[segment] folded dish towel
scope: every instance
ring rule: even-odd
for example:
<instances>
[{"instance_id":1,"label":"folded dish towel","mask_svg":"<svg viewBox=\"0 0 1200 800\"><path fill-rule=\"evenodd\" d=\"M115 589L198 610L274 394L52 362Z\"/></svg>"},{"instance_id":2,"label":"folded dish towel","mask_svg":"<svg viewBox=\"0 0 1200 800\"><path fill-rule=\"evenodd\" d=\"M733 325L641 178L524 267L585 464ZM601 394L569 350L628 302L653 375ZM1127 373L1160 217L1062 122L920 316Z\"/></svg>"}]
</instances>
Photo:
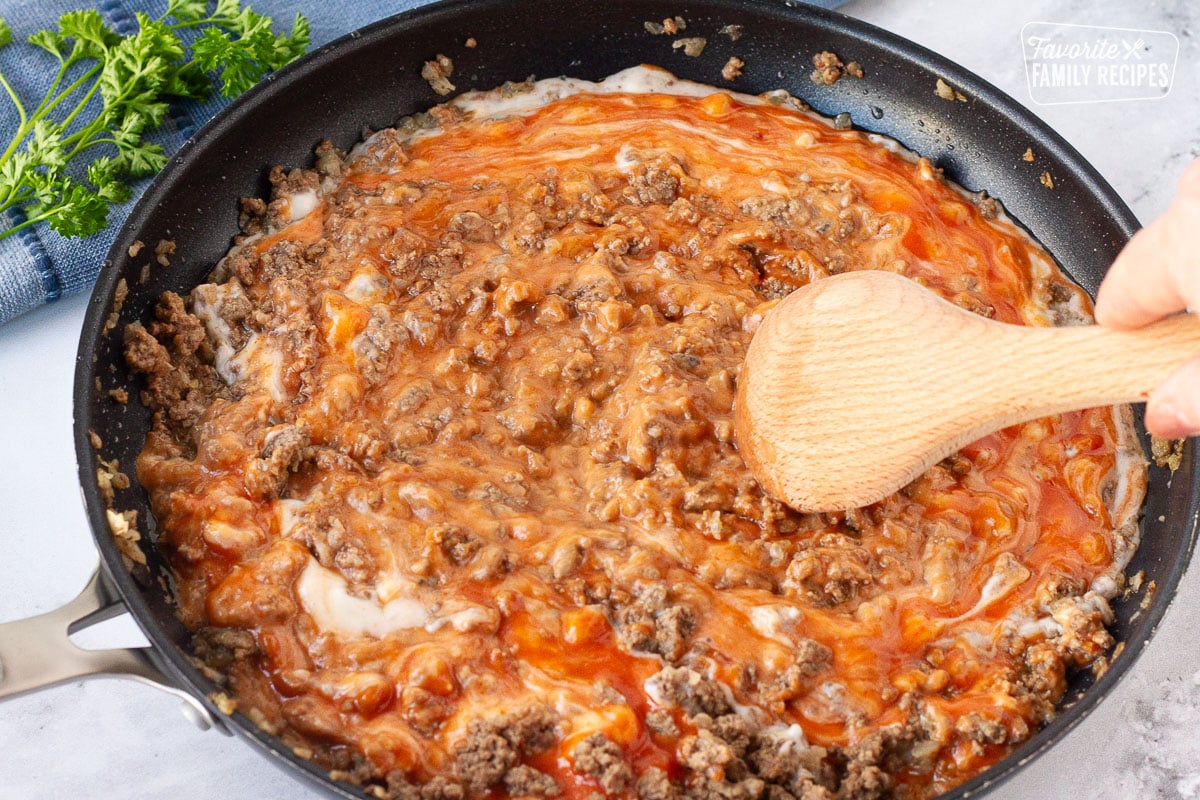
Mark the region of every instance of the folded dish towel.
<instances>
[{"instance_id":1,"label":"folded dish towel","mask_svg":"<svg viewBox=\"0 0 1200 800\"><path fill-rule=\"evenodd\" d=\"M0 241L0 324L38 306L89 288L97 277L118 228L149 181L148 177L134 186L133 199L109 210L107 229L85 239L64 238L43 223L36 224ZM36 104L46 91L53 72L51 56L36 48L24 45L24 39L36 30L53 28L61 13L83 7L96 7L115 31L124 35L136 31L136 11L159 15L166 3L154 0L0 0L0 15L12 29L15 43L0 50L0 70L25 102ZM305 14L311 25L312 48L376 20L425 4L429 0L367 0L333 3L310 0L253 0L252 8L275 19L277 31L282 33L298 12ZM229 101L215 95L202 103L186 102L175 104L162 129L152 136L170 155ZM19 122L6 97L0 97L0 144L9 142ZM0 231L20 223L24 218L12 212L0 215ZM809 4L832 8L840 5L843 0L808 0Z\"/></svg>"}]
</instances>

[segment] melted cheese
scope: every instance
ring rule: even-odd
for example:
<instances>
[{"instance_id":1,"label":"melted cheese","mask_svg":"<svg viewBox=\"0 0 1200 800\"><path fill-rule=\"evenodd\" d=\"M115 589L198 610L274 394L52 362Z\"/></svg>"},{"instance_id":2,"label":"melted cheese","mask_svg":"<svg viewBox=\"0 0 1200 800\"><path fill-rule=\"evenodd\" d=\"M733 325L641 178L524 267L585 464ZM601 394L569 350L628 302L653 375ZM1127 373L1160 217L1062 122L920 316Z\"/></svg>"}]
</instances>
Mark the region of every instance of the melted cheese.
<instances>
[{"instance_id":1,"label":"melted cheese","mask_svg":"<svg viewBox=\"0 0 1200 800\"><path fill-rule=\"evenodd\" d=\"M365 597L351 596L346 580L339 574L323 567L314 560L310 560L296 583L296 593L304 609L313 619L321 630L349 637L369 635L381 638L399 630L424 627L430 619L427 611L420 603L410 598L394 594L388 601L382 602L373 593Z\"/></svg>"}]
</instances>

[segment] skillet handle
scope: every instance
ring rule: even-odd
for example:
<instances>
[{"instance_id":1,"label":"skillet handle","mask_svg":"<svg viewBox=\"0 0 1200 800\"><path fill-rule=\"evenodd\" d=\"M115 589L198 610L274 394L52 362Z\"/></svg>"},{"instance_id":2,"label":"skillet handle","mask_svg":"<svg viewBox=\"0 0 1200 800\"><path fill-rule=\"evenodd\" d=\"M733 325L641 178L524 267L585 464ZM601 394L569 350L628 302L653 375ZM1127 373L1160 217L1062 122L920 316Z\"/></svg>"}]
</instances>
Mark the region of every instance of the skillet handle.
<instances>
[{"instance_id":1,"label":"skillet handle","mask_svg":"<svg viewBox=\"0 0 1200 800\"><path fill-rule=\"evenodd\" d=\"M97 568L84 590L74 599L58 609L33 617L0 624L0 700L79 679L104 676L128 678L152 686L177 697L182 701L184 714L203 731L214 728L227 735L231 735L222 723L196 698L172 685L169 680L148 657L150 647L103 650L84 650L69 640L70 635L127 611L126 606L107 589Z\"/></svg>"}]
</instances>

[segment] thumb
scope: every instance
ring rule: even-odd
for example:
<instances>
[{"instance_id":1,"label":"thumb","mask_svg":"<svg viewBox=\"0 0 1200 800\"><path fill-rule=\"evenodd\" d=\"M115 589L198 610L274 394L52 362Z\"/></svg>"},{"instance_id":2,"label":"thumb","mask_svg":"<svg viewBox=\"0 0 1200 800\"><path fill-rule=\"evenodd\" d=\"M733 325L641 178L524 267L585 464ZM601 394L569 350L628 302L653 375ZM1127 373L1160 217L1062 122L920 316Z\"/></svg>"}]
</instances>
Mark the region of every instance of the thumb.
<instances>
[{"instance_id":1,"label":"thumb","mask_svg":"<svg viewBox=\"0 0 1200 800\"><path fill-rule=\"evenodd\" d=\"M1145 414L1145 424L1151 433L1161 438L1174 439L1200 434L1200 356L1184 364L1154 391L1148 401Z\"/></svg>"},{"instance_id":2,"label":"thumb","mask_svg":"<svg viewBox=\"0 0 1200 800\"><path fill-rule=\"evenodd\" d=\"M1164 215L1136 233L1115 260L1098 291L1094 314L1098 323L1113 328L1139 327L1186 308L1200 309L1200 159L1191 163L1180 178L1177 195Z\"/></svg>"}]
</instances>

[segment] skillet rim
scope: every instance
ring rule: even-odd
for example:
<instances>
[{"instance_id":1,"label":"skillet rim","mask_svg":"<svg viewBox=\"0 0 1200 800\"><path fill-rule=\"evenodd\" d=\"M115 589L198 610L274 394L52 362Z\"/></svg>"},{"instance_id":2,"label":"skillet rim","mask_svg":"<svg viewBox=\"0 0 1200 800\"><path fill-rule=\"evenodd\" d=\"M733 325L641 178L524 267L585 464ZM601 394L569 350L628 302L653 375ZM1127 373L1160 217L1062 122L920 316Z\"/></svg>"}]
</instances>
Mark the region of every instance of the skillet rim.
<instances>
[{"instance_id":1,"label":"skillet rim","mask_svg":"<svg viewBox=\"0 0 1200 800\"><path fill-rule=\"evenodd\" d=\"M168 198L179 176L204 155L206 143L236 128L258 107L356 51L379 43L407 28L509 5L503 0L442 0L385 18L324 44L266 79L225 107L181 146L139 199L118 232L91 295L80 338L73 395L76 460L88 518L107 584L113 587L151 643L151 656L174 684L197 697L226 725L257 745L270 760L294 776L308 778L312 787L347 799L368 797L355 786L332 780L326 772L293 754L277 737L266 734L242 714L221 715L208 694L217 688L189 663L186 651L172 641L149 608L143 591L126 568L110 534L95 479L97 453L91 448L92 392L98 346L106 334L102 331L130 244L137 238L143 219ZM944 78L976 100L1039 136L1039 148L1070 168L1071 177L1127 239L1140 227L1132 211L1082 155L1036 115L981 77L922 46L863 21L835 12L790 0L702 0L698 5L735 12L742 10L789 20L804 19L828 32L863 41L897 59ZM1056 717L1014 752L988 770L940 796L941 800L959 800L992 790L1042 754L1074 728L1109 693L1142 652L1169 607L1195 548L1200 507L1200 470L1192 468L1189 505L1190 529L1180 555L1141 624L1148 634L1129 641L1116 663L1076 700L1065 696Z\"/></svg>"}]
</instances>

